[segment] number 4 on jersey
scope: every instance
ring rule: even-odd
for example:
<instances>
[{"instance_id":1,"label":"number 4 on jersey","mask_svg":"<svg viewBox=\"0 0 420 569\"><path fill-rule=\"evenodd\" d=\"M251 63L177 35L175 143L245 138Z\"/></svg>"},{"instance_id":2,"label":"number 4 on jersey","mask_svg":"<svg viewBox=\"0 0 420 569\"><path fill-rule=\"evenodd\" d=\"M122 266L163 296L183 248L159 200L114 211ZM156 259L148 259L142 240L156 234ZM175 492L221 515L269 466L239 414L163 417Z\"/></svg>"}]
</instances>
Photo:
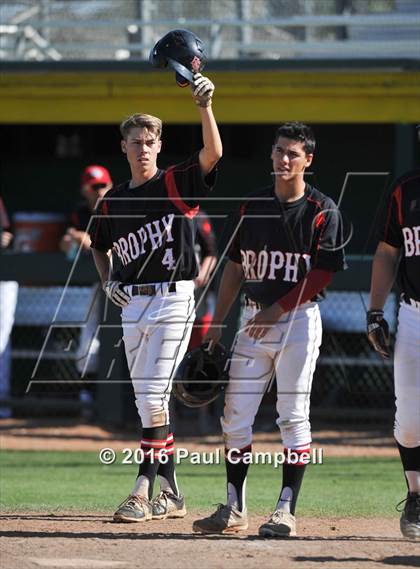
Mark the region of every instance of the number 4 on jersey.
<instances>
[{"instance_id":1,"label":"number 4 on jersey","mask_svg":"<svg viewBox=\"0 0 420 569\"><path fill-rule=\"evenodd\" d=\"M168 270L174 270L176 266L175 261L173 254L173 248L169 248L165 250L165 252L164 256L162 260L162 264L166 266Z\"/></svg>"}]
</instances>

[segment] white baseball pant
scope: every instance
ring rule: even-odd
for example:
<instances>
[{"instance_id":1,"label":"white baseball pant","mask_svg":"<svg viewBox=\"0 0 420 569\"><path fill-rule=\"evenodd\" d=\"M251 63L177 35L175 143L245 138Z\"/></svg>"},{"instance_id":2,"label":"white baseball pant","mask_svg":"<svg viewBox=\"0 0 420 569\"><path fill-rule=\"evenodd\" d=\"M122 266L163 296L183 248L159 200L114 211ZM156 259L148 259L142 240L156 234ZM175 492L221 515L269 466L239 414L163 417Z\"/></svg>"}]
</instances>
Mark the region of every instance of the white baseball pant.
<instances>
[{"instance_id":1,"label":"white baseball pant","mask_svg":"<svg viewBox=\"0 0 420 569\"><path fill-rule=\"evenodd\" d=\"M128 306L122 309L122 323L126 357L135 394L136 404L143 428L157 427L169 424L169 410L168 406L172 387L172 377L178 365L184 356L188 346L195 316L194 305L194 281L178 281L176 285L177 291L173 293L165 292L166 284L162 284L163 292L159 292L154 296L133 296ZM131 286L125 286L126 293L131 294Z\"/></svg>"},{"instance_id":2,"label":"white baseball pant","mask_svg":"<svg viewBox=\"0 0 420 569\"><path fill-rule=\"evenodd\" d=\"M402 302L400 306L394 358L394 371L396 406L394 433L395 438L401 446L409 448L420 446L420 309Z\"/></svg>"},{"instance_id":3,"label":"white baseball pant","mask_svg":"<svg viewBox=\"0 0 420 569\"><path fill-rule=\"evenodd\" d=\"M230 379L226 392L224 414L221 420L226 447L241 449L251 444L253 423L265 391L274 373L277 381L277 422L286 448L295 449L308 446L311 441L311 431L309 419L310 396L313 376L322 338L322 324L318 305L314 303L306 303L293 312L284 314L262 340L254 340L241 330L258 309L253 307L244 308L241 320L241 328L238 334L230 370Z\"/></svg>"},{"instance_id":4,"label":"white baseball pant","mask_svg":"<svg viewBox=\"0 0 420 569\"><path fill-rule=\"evenodd\" d=\"M6 349L13 326L18 297L18 283L14 281L1 281L0 284L0 355Z\"/></svg>"},{"instance_id":5,"label":"white baseball pant","mask_svg":"<svg viewBox=\"0 0 420 569\"><path fill-rule=\"evenodd\" d=\"M0 284L0 398L8 398L11 394L10 376L11 362L11 351L9 342L13 326L18 297L18 283L14 281L1 281ZM4 407L0 409L0 417L9 417L11 414L11 409Z\"/></svg>"}]
</instances>

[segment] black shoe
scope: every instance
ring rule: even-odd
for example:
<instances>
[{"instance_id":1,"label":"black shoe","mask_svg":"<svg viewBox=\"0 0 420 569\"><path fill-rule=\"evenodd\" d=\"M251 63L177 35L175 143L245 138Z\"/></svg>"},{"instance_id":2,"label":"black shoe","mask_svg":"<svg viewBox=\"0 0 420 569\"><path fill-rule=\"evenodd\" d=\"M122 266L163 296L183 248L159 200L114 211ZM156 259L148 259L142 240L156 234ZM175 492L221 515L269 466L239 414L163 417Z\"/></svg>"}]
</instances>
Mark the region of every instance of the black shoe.
<instances>
[{"instance_id":1,"label":"black shoe","mask_svg":"<svg viewBox=\"0 0 420 569\"><path fill-rule=\"evenodd\" d=\"M400 512L399 506L405 503L400 520L400 528L403 536L412 539L420 539L420 494L408 492L406 499L399 503L396 508Z\"/></svg>"}]
</instances>

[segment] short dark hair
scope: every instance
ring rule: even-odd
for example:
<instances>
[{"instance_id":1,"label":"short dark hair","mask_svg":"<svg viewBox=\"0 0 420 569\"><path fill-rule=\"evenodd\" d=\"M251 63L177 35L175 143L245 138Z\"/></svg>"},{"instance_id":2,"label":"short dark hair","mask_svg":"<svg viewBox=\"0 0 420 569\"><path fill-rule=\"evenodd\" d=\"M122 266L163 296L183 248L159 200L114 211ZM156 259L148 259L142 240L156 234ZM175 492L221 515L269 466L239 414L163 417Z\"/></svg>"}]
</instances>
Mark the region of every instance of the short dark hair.
<instances>
[{"instance_id":1,"label":"short dark hair","mask_svg":"<svg viewBox=\"0 0 420 569\"><path fill-rule=\"evenodd\" d=\"M302 142L306 154L313 154L316 144L315 137L313 131L309 126L297 121L293 121L282 124L277 130L274 143L275 145L280 137Z\"/></svg>"}]
</instances>

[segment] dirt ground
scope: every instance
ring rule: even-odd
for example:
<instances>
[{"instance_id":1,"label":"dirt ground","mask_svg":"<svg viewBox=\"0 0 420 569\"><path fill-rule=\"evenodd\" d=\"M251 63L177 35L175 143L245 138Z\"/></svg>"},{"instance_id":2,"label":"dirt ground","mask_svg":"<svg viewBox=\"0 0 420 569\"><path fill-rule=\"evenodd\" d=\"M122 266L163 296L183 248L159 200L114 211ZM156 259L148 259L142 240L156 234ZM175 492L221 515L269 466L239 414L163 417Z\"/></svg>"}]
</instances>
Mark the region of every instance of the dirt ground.
<instances>
[{"instance_id":1,"label":"dirt ground","mask_svg":"<svg viewBox=\"0 0 420 569\"><path fill-rule=\"evenodd\" d=\"M6 569L58 568L93 569L144 567L159 569L256 568L337 568L420 567L420 543L402 539L396 519L298 518L298 537L283 541L258 538L258 527L266 519L256 515L251 516L249 530L240 536L204 536L191 534L192 521L208 511L189 513L183 520L150 521L143 524L116 524L109 520L109 512L42 514L36 512L14 513L3 512L0 516L0 567ZM125 447L136 448L138 441L136 434L109 432L99 426L83 425L76 421L28 420L12 420L0 420L0 441L2 449L77 450L98 450L108 445L117 451ZM322 447L326 456L397 456L391 434L379 430L318 431L314 433L315 446ZM176 441L179 445L194 451L208 451L222 446L221 438L217 436ZM279 449L278 433L258 433L255 438L254 451L272 451Z\"/></svg>"},{"instance_id":2,"label":"dirt ground","mask_svg":"<svg viewBox=\"0 0 420 569\"><path fill-rule=\"evenodd\" d=\"M1 518L0 545L1 567L5 569L68 568L98 569L125 567L152 567L157 569L234 568L249 569L257 567L266 568L360 568L367 569L390 566L397 567L420 567L420 544L402 539L395 520L361 519L300 519L298 529L299 537L281 541L259 538L256 531L265 518L253 515L250 527L244 536L203 536L190 533L193 518L205 512L199 512L180 520L152 521L141 524L113 524L107 515L65 514L52 516L47 514L27 513L19 516L3 514Z\"/></svg>"}]
</instances>

